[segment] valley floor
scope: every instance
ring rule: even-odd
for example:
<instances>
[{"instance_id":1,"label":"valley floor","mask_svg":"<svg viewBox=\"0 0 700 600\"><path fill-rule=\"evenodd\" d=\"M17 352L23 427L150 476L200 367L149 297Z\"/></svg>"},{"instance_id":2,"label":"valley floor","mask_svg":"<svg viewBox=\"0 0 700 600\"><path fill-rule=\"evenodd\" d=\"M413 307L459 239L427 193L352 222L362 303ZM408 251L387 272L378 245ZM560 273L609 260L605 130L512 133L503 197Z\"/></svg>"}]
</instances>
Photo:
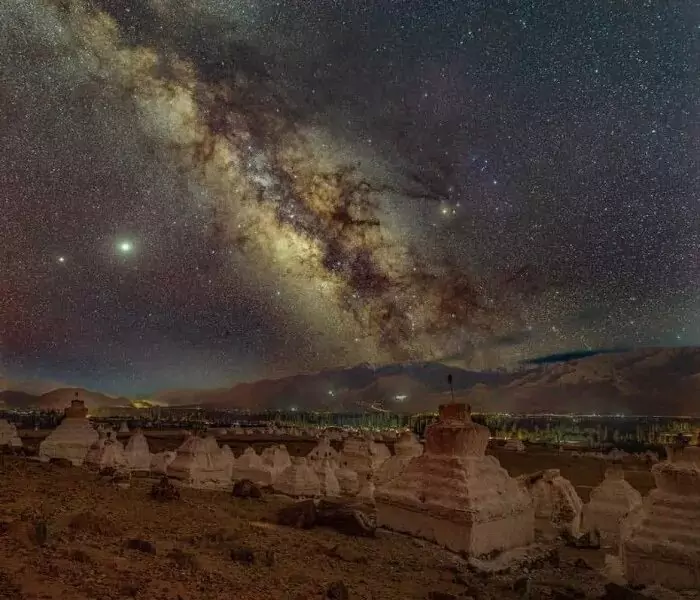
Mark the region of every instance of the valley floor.
<instances>
[{"instance_id":1,"label":"valley floor","mask_svg":"<svg viewBox=\"0 0 700 600\"><path fill-rule=\"evenodd\" d=\"M126 490L83 470L3 456L0 468L0 598L19 600L105 600L130 598L156 600L308 600L325 598L328 585L343 581L352 600L403 600L433 598L515 599L523 596L517 580L523 572L488 579L467 569L463 560L433 545L381 530L374 539L348 537L324 528L301 530L275 525L275 512L291 500L267 495L262 501L235 499L229 493L184 489L180 500L164 503L150 499L152 480L135 478ZM590 565L602 563L602 552L562 550L559 567L547 562L531 571L533 597L552 598L600 597L604 580ZM251 565L231 559L231 551L250 550L255 560Z\"/></svg>"}]
</instances>

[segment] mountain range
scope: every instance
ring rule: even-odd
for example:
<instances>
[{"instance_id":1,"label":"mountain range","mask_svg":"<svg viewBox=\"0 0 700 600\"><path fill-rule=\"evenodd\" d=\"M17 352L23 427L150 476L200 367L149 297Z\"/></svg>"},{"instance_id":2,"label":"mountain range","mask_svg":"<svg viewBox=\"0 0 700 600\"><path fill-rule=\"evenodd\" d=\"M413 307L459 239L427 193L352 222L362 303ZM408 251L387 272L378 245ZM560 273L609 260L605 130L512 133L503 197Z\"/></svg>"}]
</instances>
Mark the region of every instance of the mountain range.
<instances>
[{"instance_id":1,"label":"mountain range","mask_svg":"<svg viewBox=\"0 0 700 600\"><path fill-rule=\"evenodd\" d=\"M452 374L454 400L471 404L474 410L487 412L615 414L700 416L700 348L648 348L584 356L559 362L543 360L518 372L491 372L471 371L436 363L407 363L377 367L365 364L345 369L337 369L276 379L237 384L232 387L202 390L167 390L154 394L146 400L153 405L178 406L200 406L214 409L269 410L324 410L342 412L390 411L412 413L436 409L439 404L450 401L452 395L447 379ZM0 406L9 409L28 408L61 409L69 405L77 391L88 407L131 406L131 401L81 389L63 387L41 394L33 394L23 390L0 391Z\"/></svg>"}]
</instances>

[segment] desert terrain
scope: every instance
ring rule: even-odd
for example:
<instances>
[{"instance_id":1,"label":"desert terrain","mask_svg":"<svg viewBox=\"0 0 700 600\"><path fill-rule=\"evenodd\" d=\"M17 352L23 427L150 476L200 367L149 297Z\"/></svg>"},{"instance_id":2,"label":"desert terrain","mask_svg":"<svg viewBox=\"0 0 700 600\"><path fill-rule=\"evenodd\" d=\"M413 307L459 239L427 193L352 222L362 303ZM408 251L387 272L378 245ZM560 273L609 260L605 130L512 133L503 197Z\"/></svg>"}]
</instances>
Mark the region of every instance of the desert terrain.
<instances>
[{"instance_id":1,"label":"desert terrain","mask_svg":"<svg viewBox=\"0 0 700 600\"><path fill-rule=\"evenodd\" d=\"M559 544L557 550L525 567L486 577L461 558L427 542L378 529L376 538L351 537L326 528L298 529L277 524L277 512L294 501L271 493L258 500L235 498L228 492L182 488L180 499L164 502L150 498L154 479L133 477L128 488L83 469L42 463L4 455L0 469L0 598L30 600L68 598L75 600L107 599L192 600L254 599L307 600L317 598L381 600L523 598L526 578L533 598L601 598L605 580L598 571L604 564L604 550L572 549ZM514 475L546 468L560 468L564 476L570 478L585 501L591 488L603 480L604 461L554 453L524 454L495 450L502 464ZM181 438L172 432L155 432L147 437L152 451L176 448ZM630 482L645 494L653 484L649 471L641 464L627 469ZM305 455L315 442L302 440L287 444L291 454ZM28 450L43 437L40 432L22 432ZM231 444L237 456L249 441ZM258 451L273 440L252 441Z\"/></svg>"}]
</instances>

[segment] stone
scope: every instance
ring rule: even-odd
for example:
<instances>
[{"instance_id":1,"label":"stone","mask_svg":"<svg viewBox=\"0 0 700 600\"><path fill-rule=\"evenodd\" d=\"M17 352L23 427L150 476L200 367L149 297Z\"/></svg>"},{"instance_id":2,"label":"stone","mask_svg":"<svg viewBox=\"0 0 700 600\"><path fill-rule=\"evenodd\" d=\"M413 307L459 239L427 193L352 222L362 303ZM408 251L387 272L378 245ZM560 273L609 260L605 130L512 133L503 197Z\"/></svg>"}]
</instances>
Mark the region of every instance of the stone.
<instances>
[{"instance_id":1,"label":"stone","mask_svg":"<svg viewBox=\"0 0 700 600\"><path fill-rule=\"evenodd\" d=\"M64 418L55 430L53 430L39 446L39 459L44 462L48 462L54 458L60 458L68 460L75 466L81 466L84 462L90 448L98 439L98 434L87 418L87 410L81 400L76 399L72 401L70 408L66 409Z\"/></svg>"},{"instance_id":2,"label":"stone","mask_svg":"<svg viewBox=\"0 0 700 600\"><path fill-rule=\"evenodd\" d=\"M414 433L408 432L403 432L394 446L395 454L383 463L376 472L374 479L375 485L381 485L400 475L411 460L423 454L423 448Z\"/></svg>"},{"instance_id":3,"label":"stone","mask_svg":"<svg viewBox=\"0 0 700 600\"><path fill-rule=\"evenodd\" d=\"M583 503L570 481L561 476L559 469L549 469L532 474L519 477L518 481L527 489L533 500L535 511L535 518L546 519L561 531L566 531L569 535L578 536L581 530Z\"/></svg>"},{"instance_id":4,"label":"stone","mask_svg":"<svg viewBox=\"0 0 700 600\"><path fill-rule=\"evenodd\" d=\"M168 476L197 487L204 486L220 486L227 485L230 481L230 477L222 464L219 449L213 450L211 444L199 436L189 436L177 450L175 459L170 464L167 469Z\"/></svg>"},{"instance_id":5,"label":"stone","mask_svg":"<svg viewBox=\"0 0 700 600\"><path fill-rule=\"evenodd\" d=\"M308 465L306 458L296 457L292 460L292 464L279 475L273 485L273 489L277 492L294 497L313 497L321 495L321 486L320 481L315 471Z\"/></svg>"},{"instance_id":6,"label":"stone","mask_svg":"<svg viewBox=\"0 0 700 600\"><path fill-rule=\"evenodd\" d=\"M137 430L129 439L125 448L125 455L131 470L144 471L150 471L151 467L151 455L147 439L141 431Z\"/></svg>"},{"instance_id":7,"label":"stone","mask_svg":"<svg viewBox=\"0 0 700 600\"><path fill-rule=\"evenodd\" d=\"M327 588L325 594L325 598L329 600L349 600L349 593L347 588L342 581L337 581L330 584Z\"/></svg>"},{"instance_id":8,"label":"stone","mask_svg":"<svg viewBox=\"0 0 700 600\"><path fill-rule=\"evenodd\" d=\"M232 491L232 496L240 498L252 498L257 499L262 498L262 493L259 487L251 481L247 479L243 479L235 482Z\"/></svg>"},{"instance_id":9,"label":"stone","mask_svg":"<svg viewBox=\"0 0 700 600\"><path fill-rule=\"evenodd\" d=\"M169 480L167 476L162 476L160 481L152 486L150 495L153 499L166 502L176 500L180 498L180 493L177 487Z\"/></svg>"},{"instance_id":10,"label":"stone","mask_svg":"<svg viewBox=\"0 0 700 600\"><path fill-rule=\"evenodd\" d=\"M316 461L315 471L320 483L320 494L323 496L340 496L341 492L340 484L336 475L336 471L331 463L331 459L325 458L319 461Z\"/></svg>"},{"instance_id":11,"label":"stone","mask_svg":"<svg viewBox=\"0 0 700 600\"><path fill-rule=\"evenodd\" d=\"M4 446L8 446L12 448L22 448L22 442L17 432L16 426L5 419L0 419L0 447Z\"/></svg>"},{"instance_id":12,"label":"stone","mask_svg":"<svg viewBox=\"0 0 700 600\"><path fill-rule=\"evenodd\" d=\"M690 450L690 447L672 455L673 462L656 463L651 470L657 486L651 491L638 509L632 511L622 523L620 531L620 541L621 557L625 576L630 585L655 585L674 590L696 590L700 588L700 448Z\"/></svg>"},{"instance_id":13,"label":"stone","mask_svg":"<svg viewBox=\"0 0 700 600\"><path fill-rule=\"evenodd\" d=\"M127 548L150 554L156 554L156 549L155 545L151 542L145 540L137 539L131 539L127 541L126 546Z\"/></svg>"},{"instance_id":14,"label":"stone","mask_svg":"<svg viewBox=\"0 0 700 600\"><path fill-rule=\"evenodd\" d=\"M235 462L232 468L232 478L235 480L248 479L260 486L266 487L272 485L274 479L272 470L269 466L265 464L261 456L257 454L252 447L248 447L240 457Z\"/></svg>"},{"instance_id":15,"label":"stone","mask_svg":"<svg viewBox=\"0 0 700 600\"><path fill-rule=\"evenodd\" d=\"M323 500L321 500L316 507L316 514L315 519L317 524L331 528L345 535L357 537L374 537L376 534L377 522L376 515L368 512L357 506Z\"/></svg>"},{"instance_id":16,"label":"stone","mask_svg":"<svg viewBox=\"0 0 700 600\"><path fill-rule=\"evenodd\" d=\"M277 514L277 522L281 525L302 529L308 529L313 528L316 524L316 517L317 515L316 506L313 500L304 500L284 507L279 510Z\"/></svg>"},{"instance_id":17,"label":"stone","mask_svg":"<svg viewBox=\"0 0 700 600\"><path fill-rule=\"evenodd\" d=\"M486 457L485 452L489 437L489 429L473 422L464 405L445 405L440 407L440 420L427 428L424 454L410 461L403 473L377 489L374 495L377 507L378 526L390 529L434 542L454 552L462 552L470 556L480 556L530 544L534 539L534 510L529 495L498 463L493 457Z\"/></svg>"},{"instance_id":18,"label":"stone","mask_svg":"<svg viewBox=\"0 0 700 600\"><path fill-rule=\"evenodd\" d=\"M250 548L242 546L237 546L230 549L230 556L233 561L250 565L254 564L255 560L254 553Z\"/></svg>"},{"instance_id":19,"label":"stone","mask_svg":"<svg viewBox=\"0 0 700 600\"><path fill-rule=\"evenodd\" d=\"M619 540L621 523L631 511L635 510L642 505L642 495L624 479L624 471L619 467L614 467L606 470L604 481L591 491L589 502L583 508L583 530L594 530L599 532L602 543L617 546Z\"/></svg>"}]
</instances>

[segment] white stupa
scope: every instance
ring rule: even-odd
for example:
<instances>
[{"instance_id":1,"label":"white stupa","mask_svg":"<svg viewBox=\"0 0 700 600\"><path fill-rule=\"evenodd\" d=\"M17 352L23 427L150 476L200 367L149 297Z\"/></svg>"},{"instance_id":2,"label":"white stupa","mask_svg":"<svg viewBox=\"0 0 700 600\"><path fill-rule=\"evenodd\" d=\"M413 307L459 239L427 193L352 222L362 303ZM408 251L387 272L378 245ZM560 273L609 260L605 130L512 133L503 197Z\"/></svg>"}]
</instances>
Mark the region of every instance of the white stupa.
<instances>
[{"instance_id":1,"label":"white stupa","mask_svg":"<svg viewBox=\"0 0 700 600\"><path fill-rule=\"evenodd\" d=\"M307 462L306 458L294 457L290 466L283 472L279 476L273 485L274 491L294 497L313 497L321 495L321 485L318 477L315 471Z\"/></svg>"},{"instance_id":2,"label":"white stupa","mask_svg":"<svg viewBox=\"0 0 700 600\"><path fill-rule=\"evenodd\" d=\"M273 481L274 475L270 466L265 464L261 456L257 454L253 448L249 446L239 458L235 461L232 471L232 479L239 480L247 479L258 485L265 486L270 486Z\"/></svg>"},{"instance_id":3,"label":"white stupa","mask_svg":"<svg viewBox=\"0 0 700 600\"><path fill-rule=\"evenodd\" d=\"M168 466L166 475L197 487L221 486L228 483L230 479L221 459L219 450L212 451L211 445L202 438L197 436L188 436L183 443L177 450L175 459Z\"/></svg>"},{"instance_id":4,"label":"white stupa","mask_svg":"<svg viewBox=\"0 0 700 600\"><path fill-rule=\"evenodd\" d=\"M147 440L143 433L138 429L130 438L126 444L125 453L130 469L137 471L149 471L151 467L151 455Z\"/></svg>"},{"instance_id":5,"label":"white stupa","mask_svg":"<svg viewBox=\"0 0 700 600\"><path fill-rule=\"evenodd\" d=\"M65 416L59 425L39 446L39 459L44 462L48 462L53 458L61 458L69 460L75 466L82 465L90 448L98 439L98 434L87 418L87 411L83 401L76 398L65 412Z\"/></svg>"}]
</instances>

